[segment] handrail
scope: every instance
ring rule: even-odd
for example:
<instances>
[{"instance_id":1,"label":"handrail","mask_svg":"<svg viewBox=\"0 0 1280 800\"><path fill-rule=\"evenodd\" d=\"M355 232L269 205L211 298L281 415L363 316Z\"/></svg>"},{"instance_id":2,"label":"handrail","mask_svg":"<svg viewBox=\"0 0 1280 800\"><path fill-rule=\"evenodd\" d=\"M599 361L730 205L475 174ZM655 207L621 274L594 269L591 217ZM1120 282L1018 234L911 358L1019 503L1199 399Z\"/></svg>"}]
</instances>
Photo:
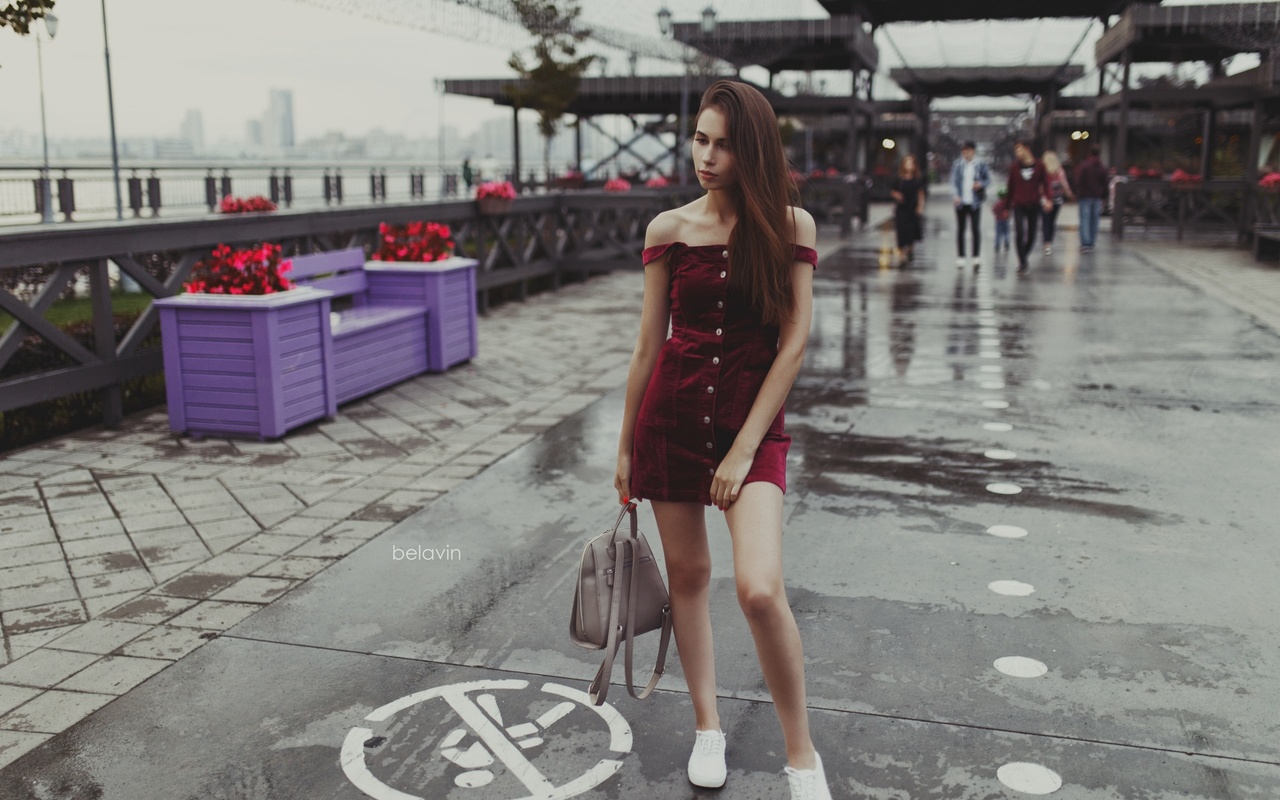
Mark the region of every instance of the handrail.
<instances>
[{"instance_id":1,"label":"handrail","mask_svg":"<svg viewBox=\"0 0 1280 800\"><path fill-rule=\"evenodd\" d=\"M194 265L218 244L240 245L269 240L281 244L287 255L356 246L376 249L379 224L430 220L451 224L459 254L478 259L478 304L484 312L492 292L515 287L523 298L532 279L547 278L555 288L563 277L610 269L629 257L637 263L648 221L660 211L693 198L689 190L639 190L624 194L586 191L516 198L508 214L482 215L472 201L393 204L378 207L254 213L195 219L116 222L0 230L0 284L25 267L52 270L28 301L0 287L0 309L18 320L0 338L0 369L15 355L27 333L40 334L76 365L0 379L0 412L83 391L103 391L104 421L113 425L121 419L120 386L125 380L162 371L161 350L141 346L157 325L158 311L151 303L118 343L112 337L109 263L155 298L178 294ZM86 266L89 270L94 329L100 342L92 353L44 319L44 313ZM163 263L162 269L147 269L153 263Z\"/></svg>"}]
</instances>

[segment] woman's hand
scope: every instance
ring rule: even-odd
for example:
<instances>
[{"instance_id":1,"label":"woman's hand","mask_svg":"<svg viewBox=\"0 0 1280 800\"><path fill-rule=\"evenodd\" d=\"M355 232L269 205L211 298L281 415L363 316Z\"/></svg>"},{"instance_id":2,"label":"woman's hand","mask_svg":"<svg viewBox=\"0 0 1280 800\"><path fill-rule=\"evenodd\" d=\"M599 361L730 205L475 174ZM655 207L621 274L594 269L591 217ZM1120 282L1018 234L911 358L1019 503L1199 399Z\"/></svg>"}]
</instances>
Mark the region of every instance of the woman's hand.
<instances>
[{"instance_id":1,"label":"woman's hand","mask_svg":"<svg viewBox=\"0 0 1280 800\"><path fill-rule=\"evenodd\" d=\"M892 190L890 193L891 197L895 202L900 203L903 201L903 195L900 191Z\"/></svg>"},{"instance_id":2,"label":"woman's hand","mask_svg":"<svg viewBox=\"0 0 1280 800\"><path fill-rule=\"evenodd\" d=\"M631 470L631 459L630 455L619 453L615 475L615 487L619 494L619 502L624 505L631 500L630 488Z\"/></svg>"},{"instance_id":3,"label":"woman's hand","mask_svg":"<svg viewBox=\"0 0 1280 800\"><path fill-rule=\"evenodd\" d=\"M729 452L718 467L712 481L710 493L712 502L722 511L727 509L737 498L754 460L754 455L744 454L735 447L731 447Z\"/></svg>"}]
</instances>

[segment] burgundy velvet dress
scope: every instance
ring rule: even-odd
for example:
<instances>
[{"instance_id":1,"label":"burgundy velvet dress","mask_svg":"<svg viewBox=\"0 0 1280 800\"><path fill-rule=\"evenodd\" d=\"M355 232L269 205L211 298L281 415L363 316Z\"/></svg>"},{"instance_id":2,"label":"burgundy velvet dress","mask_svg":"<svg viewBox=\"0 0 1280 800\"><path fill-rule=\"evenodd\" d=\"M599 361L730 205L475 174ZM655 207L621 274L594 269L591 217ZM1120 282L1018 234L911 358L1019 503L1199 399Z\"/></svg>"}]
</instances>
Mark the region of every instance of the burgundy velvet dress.
<instances>
[{"instance_id":1,"label":"burgundy velvet dress","mask_svg":"<svg viewBox=\"0 0 1280 800\"><path fill-rule=\"evenodd\" d=\"M633 497L661 501L712 503L710 493L713 475L743 425L778 351L779 326L766 325L738 292L729 292L727 245L693 245L675 242L644 249L642 258L645 265L669 253L671 336L664 344L639 409L633 443L631 488ZM786 490L786 458L792 438L784 432L784 411L780 409L760 444L745 482L768 481ZM795 259L817 266L816 250L793 244Z\"/></svg>"}]
</instances>

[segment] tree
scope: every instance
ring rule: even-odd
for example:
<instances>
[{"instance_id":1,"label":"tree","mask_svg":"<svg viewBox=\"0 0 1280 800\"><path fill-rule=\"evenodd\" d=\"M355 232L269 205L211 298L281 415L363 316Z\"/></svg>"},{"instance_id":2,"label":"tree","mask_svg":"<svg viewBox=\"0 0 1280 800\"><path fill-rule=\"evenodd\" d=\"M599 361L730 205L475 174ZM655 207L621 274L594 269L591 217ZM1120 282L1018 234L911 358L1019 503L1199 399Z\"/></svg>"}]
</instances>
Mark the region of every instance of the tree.
<instances>
[{"instance_id":1,"label":"tree","mask_svg":"<svg viewBox=\"0 0 1280 800\"><path fill-rule=\"evenodd\" d=\"M20 35L28 35L33 22L44 17L47 12L51 10L55 4L55 0L15 0L0 9L0 27L11 27Z\"/></svg>"},{"instance_id":2,"label":"tree","mask_svg":"<svg viewBox=\"0 0 1280 800\"><path fill-rule=\"evenodd\" d=\"M520 85L508 88L507 92L516 109L527 108L537 110L539 117L539 130L544 138L544 170L550 175L550 153L551 139L560 129L563 116L579 93L581 78L595 59L595 55L579 55L578 48L590 35L590 31L576 24L581 10L577 0L511 0L525 28L537 39L531 47L531 60L528 64L521 53L513 54L508 63L523 79Z\"/></svg>"}]
</instances>

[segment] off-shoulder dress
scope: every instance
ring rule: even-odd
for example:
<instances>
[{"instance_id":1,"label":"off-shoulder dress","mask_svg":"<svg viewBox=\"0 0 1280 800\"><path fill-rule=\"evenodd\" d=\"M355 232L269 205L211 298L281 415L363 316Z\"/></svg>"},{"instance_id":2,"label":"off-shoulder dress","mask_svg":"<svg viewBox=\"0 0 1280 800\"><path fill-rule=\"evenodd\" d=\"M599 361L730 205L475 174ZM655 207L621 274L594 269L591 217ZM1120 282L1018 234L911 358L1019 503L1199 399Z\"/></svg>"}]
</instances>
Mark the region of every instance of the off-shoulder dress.
<instances>
[{"instance_id":1,"label":"off-shoulder dress","mask_svg":"<svg viewBox=\"0 0 1280 800\"><path fill-rule=\"evenodd\" d=\"M645 266L669 253L671 334L661 350L638 413L633 442L631 488L633 497L654 500L711 504L710 489L716 467L723 460L744 423L777 353L779 327L765 324L739 293L728 288L729 251L724 244L696 245L674 242L644 249L642 257ZM786 490L786 459L792 438L784 432L784 411L780 409L758 448L745 482L769 481ZM817 251L794 244L794 259L817 266Z\"/></svg>"}]
</instances>

